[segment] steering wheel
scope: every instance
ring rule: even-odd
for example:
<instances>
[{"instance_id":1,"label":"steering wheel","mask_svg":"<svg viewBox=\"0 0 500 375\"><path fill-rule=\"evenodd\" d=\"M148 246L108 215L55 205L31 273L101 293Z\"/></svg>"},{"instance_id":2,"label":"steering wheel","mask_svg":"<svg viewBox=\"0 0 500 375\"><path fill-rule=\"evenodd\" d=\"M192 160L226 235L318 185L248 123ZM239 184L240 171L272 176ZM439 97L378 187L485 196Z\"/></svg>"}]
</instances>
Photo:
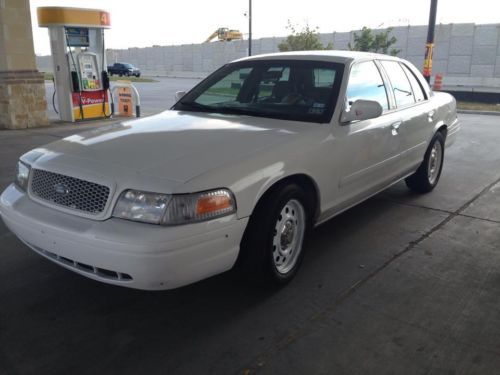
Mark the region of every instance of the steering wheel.
<instances>
[{"instance_id":1,"label":"steering wheel","mask_svg":"<svg viewBox=\"0 0 500 375\"><path fill-rule=\"evenodd\" d=\"M294 92L286 95L280 102L284 104L295 105L302 101L306 102L307 98L299 93Z\"/></svg>"}]
</instances>

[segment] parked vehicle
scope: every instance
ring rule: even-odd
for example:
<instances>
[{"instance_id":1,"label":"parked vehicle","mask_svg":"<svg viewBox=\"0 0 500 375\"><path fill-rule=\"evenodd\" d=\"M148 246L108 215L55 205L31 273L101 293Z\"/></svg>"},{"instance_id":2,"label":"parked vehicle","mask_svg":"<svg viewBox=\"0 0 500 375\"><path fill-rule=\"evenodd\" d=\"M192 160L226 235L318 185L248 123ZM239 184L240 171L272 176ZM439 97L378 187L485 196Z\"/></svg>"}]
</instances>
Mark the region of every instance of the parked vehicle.
<instances>
[{"instance_id":1,"label":"parked vehicle","mask_svg":"<svg viewBox=\"0 0 500 375\"><path fill-rule=\"evenodd\" d=\"M401 180L416 192L427 193L435 188L440 178L446 146L453 144L459 129L455 100L449 94L433 92L416 68L407 61L389 56L356 52L322 51L264 55L241 59L221 68L188 92L177 94L178 102L169 110L154 116L109 126L71 136L23 154L17 165L16 180L0 196L0 213L7 226L31 249L66 268L98 281L140 289L171 289L229 270L235 266L253 277L275 283L286 283L296 274L304 254L303 242L309 230Z\"/></svg>"},{"instance_id":2,"label":"parked vehicle","mask_svg":"<svg viewBox=\"0 0 500 375\"><path fill-rule=\"evenodd\" d=\"M117 75L121 77L122 76L131 76L140 77L141 73L140 69L139 69L128 63L115 63L111 66L108 66L108 72L110 76Z\"/></svg>"}]
</instances>

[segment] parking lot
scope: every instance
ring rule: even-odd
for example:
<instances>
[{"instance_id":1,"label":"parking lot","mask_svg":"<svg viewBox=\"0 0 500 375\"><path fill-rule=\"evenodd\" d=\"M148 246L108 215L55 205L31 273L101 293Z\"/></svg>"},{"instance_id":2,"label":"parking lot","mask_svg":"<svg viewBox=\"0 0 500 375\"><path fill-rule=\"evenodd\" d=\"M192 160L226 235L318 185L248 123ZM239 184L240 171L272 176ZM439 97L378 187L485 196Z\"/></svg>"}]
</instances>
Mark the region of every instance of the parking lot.
<instances>
[{"instance_id":1,"label":"parking lot","mask_svg":"<svg viewBox=\"0 0 500 375\"><path fill-rule=\"evenodd\" d=\"M500 116L461 115L462 131L456 144L447 151L442 179L434 193L423 196L413 194L401 183L317 228L312 234L301 271L293 282L281 290L259 289L246 284L231 272L178 290L159 292L136 291L97 283L59 267L29 250L0 223L0 374L87 374L92 373L123 374L190 374L199 373L230 374L234 373L303 374L496 374L500 366L500 225L500 148ZM94 125L79 125L53 128L0 132L0 189L12 180L16 158L27 150Z\"/></svg>"}]
</instances>

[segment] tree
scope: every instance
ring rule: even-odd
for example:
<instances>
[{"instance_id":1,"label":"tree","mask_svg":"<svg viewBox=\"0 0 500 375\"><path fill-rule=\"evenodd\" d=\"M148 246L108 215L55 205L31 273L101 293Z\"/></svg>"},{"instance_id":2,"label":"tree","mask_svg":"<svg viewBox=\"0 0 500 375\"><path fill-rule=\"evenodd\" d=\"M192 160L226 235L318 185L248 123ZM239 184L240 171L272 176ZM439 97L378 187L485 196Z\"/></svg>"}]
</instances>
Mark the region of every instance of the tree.
<instances>
[{"instance_id":1,"label":"tree","mask_svg":"<svg viewBox=\"0 0 500 375\"><path fill-rule=\"evenodd\" d=\"M299 31L296 25L293 25L288 19L288 24L286 28L290 30L290 34L283 42L278 45L278 49L282 52L291 51L314 50L329 50L333 49L333 44L329 43L325 48L320 40L318 31L318 27L312 28L307 24Z\"/></svg>"},{"instance_id":2,"label":"tree","mask_svg":"<svg viewBox=\"0 0 500 375\"><path fill-rule=\"evenodd\" d=\"M360 51L373 52L393 55L393 56L397 55L400 51L399 49L391 48L391 46L395 44L397 40L394 36L390 37L389 36L393 28L388 28L387 30L382 32L374 33L373 30L367 27L363 27L360 34L354 33L354 45L349 44L349 49L355 51Z\"/></svg>"}]
</instances>

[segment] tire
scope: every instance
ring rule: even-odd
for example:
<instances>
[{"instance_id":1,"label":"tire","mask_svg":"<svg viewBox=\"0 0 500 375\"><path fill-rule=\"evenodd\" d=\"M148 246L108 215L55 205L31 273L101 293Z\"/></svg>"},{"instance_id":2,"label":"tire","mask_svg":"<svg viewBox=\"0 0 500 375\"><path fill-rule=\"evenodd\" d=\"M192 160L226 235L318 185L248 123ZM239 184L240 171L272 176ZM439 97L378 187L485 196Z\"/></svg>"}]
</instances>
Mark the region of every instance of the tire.
<instances>
[{"instance_id":1,"label":"tire","mask_svg":"<svg viewBox=\"0 0 500 375\"><path fill-rule=\"evenodd\" d=\"M427 193L432 191L437 185L441 175L444 158L445 144L445 137L441 132L437 132L432 139L426 152L423 161L415 173L405 179L406 185L413 191L420 193Z\"/></svg>"},{"instance_id":2,"label":"tire","mask_svg":"<svg viewBox=\"0 0 500 375\"><path fill-rule=\"evenodd\" d=\"M117 74L120 76L118 77L122 77L123 74L121 73Z\"/></svg>"},{"instance_id":3,"label":"tire","mask_svg":"<svg viewBox=\"0 0 500 375\"><path fill-rule=\"evenodd\" d=\"M140 72L139 74L135 74L135 77L139 78L140 76Z\"/></svg>"},{"instance_id":4,"label":"tire","mask_svg":"<svg viewBox=\"0 0 500 375\"><path fill-rule=\"evenodd\" d=\"M250 218L241 243L238 263L245 276L255 283L270 285L283 285L292 280L300 266L304 253L304 241L310 228L311 218L310 199L301 187L295 184L290 184L274 189L263 197L256 207Z\"/></svg>"}]
</instances>

